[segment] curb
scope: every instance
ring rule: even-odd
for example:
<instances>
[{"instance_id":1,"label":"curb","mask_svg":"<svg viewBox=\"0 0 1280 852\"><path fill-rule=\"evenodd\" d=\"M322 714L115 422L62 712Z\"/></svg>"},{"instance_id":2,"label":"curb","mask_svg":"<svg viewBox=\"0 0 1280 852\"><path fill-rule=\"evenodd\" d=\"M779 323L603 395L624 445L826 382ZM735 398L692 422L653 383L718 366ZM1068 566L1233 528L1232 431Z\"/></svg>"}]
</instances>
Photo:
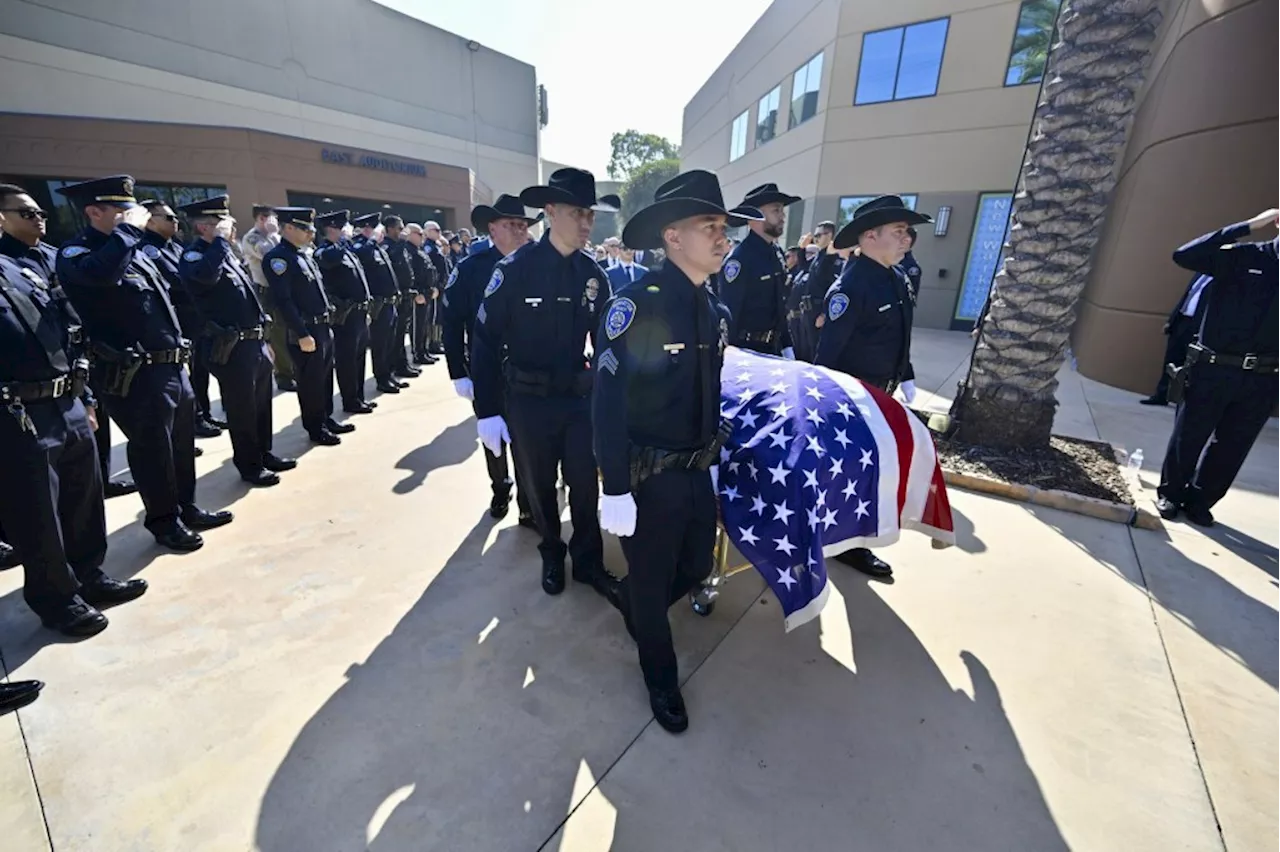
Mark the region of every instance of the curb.
<instances>
[{"instance_id":1,"label":"curb","mask_svg":"<svg viewBox=\"0 0 1280 852\"><path fill-rule=\"evenodd\" d=\"M944 470L944 480L948 485L980 493L1062 510L1103 520L1153 531L1162 531L1164 527L1160 517L1144 509L1055 489L1040 489L1033 486L1011 483Z\"/></svg>"}]
</instances>

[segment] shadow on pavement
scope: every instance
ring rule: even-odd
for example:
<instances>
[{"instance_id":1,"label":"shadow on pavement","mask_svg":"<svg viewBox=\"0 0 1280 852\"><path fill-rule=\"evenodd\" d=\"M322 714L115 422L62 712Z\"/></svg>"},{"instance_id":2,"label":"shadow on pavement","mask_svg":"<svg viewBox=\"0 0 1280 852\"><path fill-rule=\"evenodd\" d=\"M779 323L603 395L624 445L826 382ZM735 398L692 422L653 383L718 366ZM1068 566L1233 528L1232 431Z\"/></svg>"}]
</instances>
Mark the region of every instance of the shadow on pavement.
<instances>
[{"instance_id":1,"label":"shadow on pavement","mask_svg":"<svg viewBox=\"0 0 1280 852\"><path fill-rule=\"evenodd\" d=\"M1222 522L1218 522L1214 527L1200 530L1204 535L1220 544L1273 578L1280 578L1278 571L1278 561L1280 554L1277 548L1256 539Z\"/></svg>"},{"instance_id":2,"label":"shadow on pavement","mask_svg":"<svg viewBox=\"0 0 1280 852\"><path fill-rule=\"evenodd\" d=\"M393 486L394 493L402 495L408 494L423 485L432 471L461 464L477 451L478 443L474 418L469 418L459 423L447 427L432 438L430 442L409 452L395 464L396 469L407 471L407 475Z\"/></svg>"}]
</instances>

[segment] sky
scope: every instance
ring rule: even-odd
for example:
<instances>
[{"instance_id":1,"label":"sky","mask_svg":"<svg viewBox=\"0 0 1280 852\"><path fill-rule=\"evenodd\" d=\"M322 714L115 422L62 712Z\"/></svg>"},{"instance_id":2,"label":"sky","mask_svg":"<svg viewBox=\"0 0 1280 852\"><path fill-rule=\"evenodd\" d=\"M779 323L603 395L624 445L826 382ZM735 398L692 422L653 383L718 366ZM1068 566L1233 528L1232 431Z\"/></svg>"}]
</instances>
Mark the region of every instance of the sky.
<instances>
[{"instance_id":1,"label":"sky","mask_svg":"<svg viewBox=\"0 0 1280 852\"><path fill-rule=\"evenodd\" d=\"M548 88L549 125L541 131L542 158L585 168L605 179L612 134L632 128L680 142L683 108L769 5L771 0L498 0L475 4L453 0L376 0L382 4L537 67L537 80Z\"/></svg>"}]
</instances>

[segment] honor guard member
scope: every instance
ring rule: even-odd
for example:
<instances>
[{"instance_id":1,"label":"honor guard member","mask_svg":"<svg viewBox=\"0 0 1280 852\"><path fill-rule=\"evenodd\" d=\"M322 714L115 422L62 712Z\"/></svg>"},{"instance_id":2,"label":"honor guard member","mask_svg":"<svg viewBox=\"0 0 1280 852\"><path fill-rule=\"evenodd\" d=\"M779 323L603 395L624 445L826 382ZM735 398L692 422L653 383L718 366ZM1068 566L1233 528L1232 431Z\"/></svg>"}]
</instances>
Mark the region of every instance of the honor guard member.
<instances>
[{"instance_id":1,"label":"honor guard member","mask_svg":"<svg viewBox=\"0 0 1280 852\"><path fill-rule=\"evenodd\" d=\"M912 225L930 222L930 217L907 208L899 196L882 196L857 208L851 221L836 234L833 244L837 250L858 246L860 254L847 262L839 280L827 294L825 320L817 346L815 364L843 372L891 394L902 382L904 394L914 398L910 357L912 307L906 278L899 266L907 248L907 229ZM892 568L865 548L857 548L835 557L872 577L890 577Z\"/></svg>"},{"instance_id":2,"label":"honor guard member","mask_svg":"<svg viewBox=\"0 0 1280 852\"><path fill-rule=\"evenodd\" d=\"M1175 251L1172 259L1186 270L1213 277L1201 295L1199 327L1187 351L1185 367L1174 383L1182 385L1174 426L1162 468L1157 507L1163 518L1174 519L1181 510L1194 525L1213 526L1212 508L1228 491L1257 437L1277 406L1278 330L1277 294L1280 289L1276 238L1266 242L1239 242L1251 233L1280 225L1279 211L1270 208L1251 219L1202 236Z\"/></svg>"},{"instance_id":3,"label":"honor guard member","mask_svg":"<svg viewBox=\"0 0 1280 852\"><path fill-rule=\"evenodd\" d=\"M418 249L407 237L403 220L398 216L391 215L383 218L385 237L382 243L390 258L399 288L395 325L392 330L392 338L388 343L391 371L392 376L399 378L414 378L421 375L422 370L407 363L405 344L405 338L411 326L415 300L418 294L413 259Z\"/></svg>"},{"instance_id":4,"label":"honor guard member","mask_svg":"<svg viewBox=\"0 0 1280 852\"><path fill-rule=\"evenodd\" d=\"M423 226L413 223L406 227L406 239L414 249L410 257L414 278L415 296L408 312L409 324L408 330L409 352L413 353L413 359L411 363L407 354L402 357L401 368L435 363L440 360L423 351L424 358L418 358L418 341L421 336L420 329L425 322L432 301L445 282L437 280L434 266L431 262L425 248L426 238Z\"/></svg>"},{"instance_id":5,"label":"honor guard member","mask_svg":"<svg viewBox=\"0 0 1280 852\"><path fill-rule=\"evenodd\" d=\"M102 485L93 436L93 399L85 390L87 372L79 319L60 288L51 286L34 263L0 257L0 408L0 465L4 483L0 490L0 524L22 557L24 568L24 599L46 627L73 637L95 635L107 626L107 620L94 606L126 602L145 593L145 580L117 581L101 571L107 547Z\"/></svg>"},{"instance_id":6,"label":"honor guard member","mask_svg":"<svg viewBox=\"0 0 1280 852\"><path fill-rule=\"evenodd\" d=\"M263 270L263 257L281 242L278 215L273 207L265 205L253 205L255 225L241 238L241 249L258 292L259 300L271 319L268 329L268 340L272 358L276 385L280 390L290 392L296 390L293 366L289 356L285 325L275 309Z\"/></svg>"},{"instance_id":7,"label":"honor guard member","mask_svg":"<svg viewBox=\"0 0 1280 852\"><path fill-rule=\"evenodd\" d=\"M922 281L922 271L913 254L913 249L918 236L916 228L907 228L907 235L908 239L906 252L900 265L908 283L908 290L913 306L917 304Z\"/></svg>"},{"instance_id":8,"label":"honor guard member","mask_svg":"<svg viewBox=\"0 0 1280 852\"><path fill-rule=\"evenodd\" d=\"M593 174L573 167L554 171L548 185L528 187L519 197L524 207L543 208L549 229L537 243L527 243L497 263L477 310L471 367L479 440L497 457L514 437L513 452L541 540L542 586L546 594L557 595L564 589L566 547L560 536L560 513L556 490L557 471L563 469L574 531L568 546L575 581L589 583L607 597L614 582L603 566L602 540L597 516L598 480L592 447L590 397L593 376L584 351L588 336L594 337L599 307L609 296L606 274L584 251L597 211L614 209L598 203Z\"/></svg>"},{"instance_id":9,"label":"honor guard member","mask_svg":"<svg viewBox=\"0 0 1280 852\"><path fill-rule=\"evenodd\" d=\"M183 248L173 239L177 232L178 218L165 202L153 199L141 202L150 214L140 249L159 270L169 288L169 294L183 329L183 336L194 342L188 368L196 402L195 437L200 438L211 438L220 436L226 423L212 418L209 393L210 373L206 355L197 344L204 331L204 319L194 298L182 280L179 270Z\"/></svg>"},{"instance_id":10,"label":"honor guard member","mask_svg":"<svg viewBox=\"0 0 1280 852\"><path fill-rule=\"evenodd\" d=\"M474 401L474 391L470 373L472 330L484 290L498 261L528 243L528 227L542 219L528 217L519 197L502 193L493 206L479 205L471 212L471 222L478 232L489 232L489 248L463 260L451 274L441 298L444 324L443 337L449 375L458 396ZM498 454L484 453L493 494L490 507L490 516L500 519L509 512L512 486L505 445ZM532 528L534 524L524 489L516 489L520 525Z\"/></svg>"},{"instance_id":11,"label":"honor guard member","mask_svg":"<svg viewBox=\"0 0 1280 852\"><path fill-rule=\"evenodd\" d=\"M763 353L795 358L786 317L786 273L784 260L776 242L782 236L785 225L785 207L801 199L779 191L776 184L769 183L752 189L734 212L748 218L750 231L740 244L731 250L719 277L716 292L732 313L729 343ZM764 218L751 218L756 213Z\"/></svg>"},{"instance_id":12,"label":"honor guard member","mask_svg":"<svg viewBox=\"0 0 1280 852\"><path fill-rule=\"evenodd\" d=\"M57 286L56 269L57 249L43 240L46 230L48 215L23 188L10 184L0 184L0 211L5 214L0 227L0 254L35 266L45 280L53 286ZM111 438L110 421L102 398L97 398L96 419L98 425L95 435L104 495L107 499L134 493L138 489L132 480L122 477L114 481L110 479L111 457Z\"/></svg>"},{"instance_id":13,"label":"honor guard member","mask_svg":"<svg viewBox=\"0 0 1280 852\"><path fill-rule=\"evenodd\" d=\"M747 221L726 212L717 178L707 171L683 172L657 189L654 202L630 217L623 234L624 245L649 249L666 248L666 264L616 295L605 309L597 340L593 411L595 448L602 475L601 528L619 536L629 571L615 598L630 633L636 639L641 667L656 720L667 730L677 734L688 727L668 617L669 606L700 586L712 568L718 504L710 472L728 435L720 420L720 374L730 326L728 309L703 285L719 271L728 249L726 227L738 227Z\"/></svg>"},{"instance_id":14,"label":"honor guard member","mask_svg":"<svg viewBox=\"0 0 1280 852\"><path fill-rule=\"evenodd\" d=\"M418 326L415 333L415 364L435 364L438 360L437 355L443 354L441 319L440 293L450 274L447 261L438 244L441 237L440 225L433 221L428 221L423 225L424 239L424 252L433 270L435 292L418 311Z\"/></svg>"},{"instance_id":15,"label":"honor guard member","mask_svg":"<svg viewBox=\"0 0 1280 852\"><path fill-rule=\"evenodd\" d=\"M400 285L388 250L375 238L375 229L382 224L381 214L375 212L354 218L351 222L357 230L351 246L361 264L370 294L369 317L369 348L377 389L384 393L398 393L409 384L393 375L392 347L397 318L397 305L400 299ZM365 412L372 410L365 406L358 411Z\"/></svg>"},{"instance_id":16,"label":"honor guard member","mask_svg":"<svg viewBox=\"0 0 1280 852\"><path fill-rule=\"evenodd\" d=\"M231 250L230 234L233 223L226 194L180 207L197 235L182 255L180 269L183 286L193 296L205 324L196 346L220 384L223 407L227 415L235 465L243 481L260 488L279 483L278 472L293 469L297 461L272 454L272 369L265 342L268 319L250 275Z\"/></svg>"},{"instance_id":17,"label":"honor guard member","mask_svg":"<svg viewBox=\"0 0 1280 852\"><path fill-rule=\"evenodd\" d=\"M838 278L844 262L833 245L836 228L834 222L824 221L815 226L814 239L819 252L797 277L789 298L789 314L792 318L792 337L798 359L812 362L815 356L819 333L816 323L824 308L826 293Z\"/></svg>"},{"instance_id":18,"label":"honor guard member","mask_svg":"<svg viewBox=\"0 0 1280 852\"><path fill-rule=\"evenodd\" d=\"M314 255L323 274L323 283L334 309L332 327L334 347L333 362L344 411L351 414L366 413L373 408L364 401L364 388L366 361L369 340L368 309L370 298L368 286L359 260L351 250L348 240L353 232L348 220L349 210L340 210L317 217L315 224L324 238ZM328 424L329 431L340 434L355 430L353 424L339 424L330 417Z\"/></svg>"},{"instance_id":19,"label":"honor guard member","mask_svg":"<svg viewBox=\"0 0 1280 852\"><path fill-rule=\"evenodd\" d=\"M57 277L83 320L91 343L93 388L108 399L111 414L128 439L127 456L146 509L144 524L162 546L181 551L196 550L204 544L199 532L232 522L231 512L205 512L195 504L194 394L183 366L190 349L159 268L140 250L149 213L133 199L133 177L121 175L64 186L57 191L82 210L90 225L61 247L57 259Z\"/></svg>"}]
</instances>

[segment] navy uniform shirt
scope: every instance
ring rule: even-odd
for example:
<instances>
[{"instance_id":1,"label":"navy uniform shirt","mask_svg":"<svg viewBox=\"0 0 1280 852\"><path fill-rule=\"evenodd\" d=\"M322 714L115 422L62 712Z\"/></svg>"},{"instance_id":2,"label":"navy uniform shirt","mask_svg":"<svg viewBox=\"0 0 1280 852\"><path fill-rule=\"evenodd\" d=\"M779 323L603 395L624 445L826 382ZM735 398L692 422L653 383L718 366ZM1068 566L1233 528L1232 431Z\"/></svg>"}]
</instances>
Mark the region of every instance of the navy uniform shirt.
<instances>
[{"instance_id":1,"label":"navy uniform shirt","mask_svg":"<svg viewBox=\"0 0 1280 852\"><path fill-rule=\"evenodd\" d=\"M204 320L226 329L251 329L265 324L267 320L257 296L256 289L249 272L232 251L232 243L218 235L211 244L199 237L189 245L182 255L179 269L182 285L194 297Z\"/></svg>"},{"instance_id":2,"label":"navy uniform shirt","mask_svg":"<svg viewBox=\"0 0 1280 852\"><path fill-rule=\"evenodd\" d=\"M201 334L204 326L204 319L195 300L181 280L179 268L181 263L182 247L173 240L168 240L152 230L144 230L139 250L149 258L160 272L167 286L170 299L174 306L186 337L193 338Z\"/></svg>"},{"instance_id":3,"label":"navy uniform shirt","mask_svg":"<svg viewBox=\"0 0 1280 852\"><path fill-rule=\"evenodd\" d=\"M425 248L414 245L406 240L408 256L413 270L413 290L429 299L431 288L439 286L435 268L429 258Z\"/></svg>"},{"instance_id":4,"label":"navy uniform shirt","mask_svg":"<svg viewBox=\"0 0 1280 852\"><path fill-rule=\"evenodd\" d=\"M389 256L399 290L399 294L403 297L417 291L413 266L413 255L417 250L415 246L406 239L402 239L384 241L383 247Z\"/></svg>"},{"instance_id":5,"label":"navy uniform shirt","mask_svg":"<svg viewBox=\"0 0 1280 852\"><path fill-rule=\"evenodd\" d=\"M34 260L12 260L6 255L0 259L0 383L49 381L69 372L81 353L81 347L70 342L69 328L80 325L80 319L60 288L49 283Z\"/></svg>"},{"instance_id":6,"label":"navy uniform shirt","mask_svg":"<svg viewBox=\"0 0 1280 852\"><path fill-rule=\"evenodd\" d=\"M424 244L422 250L434 271L434 287L441 288L448 278L451 270L445 257L434 243L429 241ZM429 291L420 289L420 291L429 296Z\"/></svg>"},{"instance_id":7,"label":"navy uniform shirt","mask_svg":"<svg viewBox=\"0 0 1280 852\"><path fill-rule=\"evenodd\" d=\"M511 366L522 371L547 373L558 378L589 370L585 353L586 337L594 334L598 319L598 306L609 297L609 285L603 269L580 250L564 256L551 244L549 231L537 242L527 243L496 264L477 311L472 348L471 376L475 393L475 410L478 418L498 415L502 411L504 351Z\"/></svg>"},{"instance_id":8,"label":"navy uniform shirt","mask_svg":"<svg viewBox=\"0 0 1280 852\"><path fill-rule=\"evenodd\" d=\"M32 248L7 233L0 233L0 254L15 260L22 261L27 265L33 264L46 282L56 286L56 265L57 249L41 240Z\"/></svg>"},{"instance_id":9,"label":"navy uniform shirt","mask_svg":"<svg viewBox=\"0 0 1280 852\"><path fill-rule=\"evenodd\" d=\"M922 280L922 271L912 253L908 251L899 265L907 280L908 286L908 292L913 305L917 304Z\"/></svg>"},{"instance_id":10,"label":"navy uniform shirt","mask_svg":"<svg viewBox=\"0 0 1280 852\"><path fill-rule=\"evenodd\" d=\"M859 256L846 263L840 278L826 295L826 320L820 334L814 363L841 371L877 386L913 378L910 362L910 340L913 312L905 278L897 268L888 268L865 256Z\"/></svg>"},{"instance_id":11,"label":"navy uniform shirt","mask_svg":"<svg viewBox=\"0 0 1280 852\"><path fill-rule=\"evenodd\" d=\"M336 243L324 240L314 253L315 259L323 273L323 284L330 298L347 302L367 302L370 297L369 288L360 261L350 249L350 245L343 241Z\"/></svg>"},{"instance_id":12,"label":"navy uniform shirt","mask_svg":"<svg viewBox=\"0 0 1280 852\"><path fill-rule=\"evenodd\" d=\"M168 294L168 287L159 268L139 250L144 231L122 222L108 235L88 226L60 248L56 265L57 278L83 321L89 338L118 350L137 345L146 351L174 350L183 346L182 326Z\"/></svg>"},{"instance_id":13,"label":"navy uniform shirt","mask_svg":"<svg viewBox=\"0 0 1280 852\"><path fill-rule=\"evenodd\" d=\"M361 263L368 286L370 296L378 298L390 298L398 296L400 289L398 279L393 267L392 259L384 246L373 239L366 238L362 235L357 235L351 244L351 248Z\"/></svg>"},{"instance_id":14,"label":"navy uniform shirt","mask_svg":"<svg viewBox=\"0 0 1280 852\"><path fill-rule=\"evenodd\" d=\"M503 257L502 252L492 245L486 251L466 258L454 270L447 281L441 301L444 310L443 321L443 341L450 379L454 380L469 377L470 361L469 347L474 323L485 287L491 279L494 268Z\"/></svg>"},{"instance_id":15,"label":"navy uniform shirt","mask_svg":"<svg viewBox=\"0 0 1280 852\"><path fill-rule=\"evenodd\" d=\"M680 451L704 448L717 431L720 415L720 373L731 322L729 311L705 286L696 287L675 264L667 264L659 271L652 271L611 300L604 311L597 337L596 367L592 402L595 455L602 474L603 494L616 495L630 492L631 446Z\"/></svg>"},{"instance_id":16,"label":"navy uniform shirt","mask_svg":"<svg viewBox=\"0 0 1280 852\"><path fill-rule=\"evenodd\" d=\"M1239 223L1203 236L1177 249L1173 255L1174 262L1184 268L1214 278L1200 295L1198 312L1203 314L1202 344L1218 353L1237 356L1252 354L1277 355L1277 300L1278 278L1277 241L1237 243L1251 232L1247 223Z\"/></svg>"},{"instance_id":17,"label":"navy uniform shirt","mask_svg":"<svg viewBox=\"0 0 1280 852\"><path fill-rule=\"evenodd\" d=\"M314 258L301 251L286 239L263 256L263 273L279 314L287 329L300 338L311 335L308 325L316 325L316 319L327 317L332 308L325 291L322 274Z\"/></svg>"},{"instance_id":18,"label":"navy uniform shirt","mask_svg":"<svg viewBox=\"0 0 1280 852\"><path fill-rule=\"evenodd\" d=\"M785 264L777 247L750 230L746 237L728 255L716 283L716 292L732 315L729 340L731 345L743 345L752 349L778 352L792 345L786 321L785 309L787 292ZM771 343L747 342L746 335L761 335L773 331Z\"/></svg>"}]
</instances>

